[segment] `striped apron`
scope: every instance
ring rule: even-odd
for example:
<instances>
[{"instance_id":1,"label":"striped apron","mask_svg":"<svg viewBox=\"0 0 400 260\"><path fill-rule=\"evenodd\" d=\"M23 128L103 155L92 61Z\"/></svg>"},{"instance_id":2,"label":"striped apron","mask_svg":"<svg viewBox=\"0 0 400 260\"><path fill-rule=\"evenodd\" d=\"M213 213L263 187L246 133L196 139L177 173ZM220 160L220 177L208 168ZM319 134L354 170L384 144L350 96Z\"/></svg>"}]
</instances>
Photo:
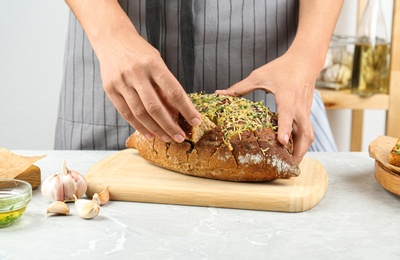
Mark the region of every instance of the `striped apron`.
<instances>
[{"instance_id":1,"label":"striped apron","mask_svg":"<svg viewBox=\"0 0 400 260\"><path fill-rule=\"evenodd\" d=\"M299 4L297 0L276 1L236 0L120 0L119 3L142 36L159 50L168 67L188 93L202 91L212 94L217 89L225 89L249 75L255 69L271 61L285 53L295 36L297 25ZM101 80L99 62L82 27L71 11L65 51L64 72L60 96L55 141L55 149L119 150L124 148L126 138L135 131L118 113L104 92ZM309 151L337 151L320 95L315 91L311 119L314 129L315 140ZM277 110L274 96L261 90L256 90L245 97L256 102L262 100L273 111Z\"/></svg>"}]
</instances>

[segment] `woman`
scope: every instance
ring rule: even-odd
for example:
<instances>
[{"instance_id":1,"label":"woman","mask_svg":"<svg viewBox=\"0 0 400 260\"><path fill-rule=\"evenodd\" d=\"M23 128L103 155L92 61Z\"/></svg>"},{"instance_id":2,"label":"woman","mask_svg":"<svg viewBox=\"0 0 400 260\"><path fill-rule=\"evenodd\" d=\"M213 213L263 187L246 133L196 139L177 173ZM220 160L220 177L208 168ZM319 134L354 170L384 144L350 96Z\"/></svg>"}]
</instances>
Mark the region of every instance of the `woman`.
<instances>
[{"instance_id":1,"label":"woman","mask_svg":"<svg viewBox=\"0 0 400 260\"><path fill-rule=\"evenodd\" d=\"M314 90L315 80L324 63L329 42L343 1L317 0L256 1L244 0L240 1L226 0L211 1L203 0L137 0L131 1L101 0L66 0L72 11L66 47L65 74L62 86L55 149L122 149L126 138L136 129L149 138L160 137L167 141L173 139L178 142L184 141L184 133L172 118L180 112L191 125L200 125L200 116L184 93L201 91L231 95L243 95L255 101L264 100L266 105L279 113L278 140L285 145L291 133L294 138L294 157L299 163L308 149L329 151L336 149L320 97Z\"/></svg>"}]
</instances>

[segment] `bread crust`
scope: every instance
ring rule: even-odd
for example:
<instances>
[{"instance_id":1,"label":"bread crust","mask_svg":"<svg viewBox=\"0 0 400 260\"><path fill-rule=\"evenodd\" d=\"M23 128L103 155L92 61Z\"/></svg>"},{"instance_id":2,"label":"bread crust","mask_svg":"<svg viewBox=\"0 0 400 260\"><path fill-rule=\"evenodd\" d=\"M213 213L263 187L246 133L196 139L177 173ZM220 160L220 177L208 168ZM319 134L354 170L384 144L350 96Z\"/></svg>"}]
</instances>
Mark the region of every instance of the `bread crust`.
<instances>
[{"instance_id":1,"label":"bread crust","mask_svg":"<svg viewBox=\"0 0 400 260\"><path fill-rule=\"evenodd\" d=\"M397 142L393 148L392 149L389 155L389 163L395 166L396 166L400 167L400 138L398 138Z\"/></svg>"},{"instance_id":2,"label":"bread crust","mask_svg":"<svg viewBox=\"0 0 400 260\"><path fill-rule=\"evenodd\" d=\"M186 140L180 144L173 141L167 143L157 137L150 140L137 131L128 138L126 142L127 148L136 148L144 159L158 166L184 174L212 179L231 181L246 181L250 182L269 181L280 178L285 178L296 177L301 173L298 165L292 157L293 147L291 138L288 147L281 145L277 139L277 134L273 128L264 127L254 130L246 130L238 134L231 136L228 144L224 138L224 134L220 125L216 125L210 121L205 124L198 127L192 127L184 120L180 118L179 123L191 140Z\"/></svg>"}]
</instances>

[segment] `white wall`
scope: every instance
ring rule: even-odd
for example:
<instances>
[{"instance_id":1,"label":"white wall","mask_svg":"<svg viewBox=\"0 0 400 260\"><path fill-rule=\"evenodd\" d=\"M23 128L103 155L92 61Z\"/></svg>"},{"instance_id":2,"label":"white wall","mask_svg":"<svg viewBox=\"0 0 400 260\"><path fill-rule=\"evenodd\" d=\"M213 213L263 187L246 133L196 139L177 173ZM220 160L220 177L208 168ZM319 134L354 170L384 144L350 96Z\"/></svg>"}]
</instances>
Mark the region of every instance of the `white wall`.
<instances>
[{"instance_id":1,"label":"white wall","mask_svg":"<svg viewBox=\"0 0 400 260\"><path fill-rule=\"evenodd\" d=\"M63 0L0 0L0 147L5 147L9 149L52 149L53 145L55 124L58 106L58 98L62 77L62 66L68 14L68 8ZM350 128L351 112L346 110L327 111L338 147L342 151L349 151ZM363 151L367 150L369 142L373 140L376 136L384 133L385 115L384 111L366 111L363 144ZM336 33L354 34L355 28L356 0L345 0L345 4L336 29ZM392 0L382 0L390 22Z\"/></svg>"},{"instance_id":2,"label":"white wall","mask_svg":"<svg viewBox=\"0 0 400 260\"><path fill-rule=\"evenodd\" d=\"M63 0L0 0L0 147L5 147L9 149L53 149L53 144L55 123L58 104L58 96L60 87L65 38L68 13L68 8Z\"/></svg>"}]
</instances>

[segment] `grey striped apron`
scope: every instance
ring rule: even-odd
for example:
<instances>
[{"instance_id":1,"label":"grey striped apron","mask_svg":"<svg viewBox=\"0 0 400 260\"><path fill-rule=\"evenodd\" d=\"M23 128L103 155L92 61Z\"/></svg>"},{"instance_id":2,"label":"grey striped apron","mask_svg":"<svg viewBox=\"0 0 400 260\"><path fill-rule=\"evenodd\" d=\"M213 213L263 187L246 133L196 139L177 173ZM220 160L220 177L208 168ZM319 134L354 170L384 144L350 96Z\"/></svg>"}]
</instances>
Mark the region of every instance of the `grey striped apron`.
<instances>
[{"instance_id":1,"label":"grey striped apron","mask_svg":"<svg viewBox=\"0 0 400 260\"><path fill-rule=\"evenodd\" d=\"M287 50L293 40L297 26L299 4L297 0L276 1L236 0L119 0L120 4L135 26L138 32L155 47L159 50L166 64L188 93L202 91L212 93L217 89L225 89L249 75L251 71L280 56ZM118 113L103 91L98 60L81 25L71 12L65 50L64 70L56 129L55 149L119 150L125 148L125 140L134 130ZM313 124L316 140L309 150L316 151L335 151L336 147L320 96L315 92L311 119ZM277 111L274 96L258 89L245 97L255 101L263 100L271 110Z\"/></svg>"}]
</instances>

